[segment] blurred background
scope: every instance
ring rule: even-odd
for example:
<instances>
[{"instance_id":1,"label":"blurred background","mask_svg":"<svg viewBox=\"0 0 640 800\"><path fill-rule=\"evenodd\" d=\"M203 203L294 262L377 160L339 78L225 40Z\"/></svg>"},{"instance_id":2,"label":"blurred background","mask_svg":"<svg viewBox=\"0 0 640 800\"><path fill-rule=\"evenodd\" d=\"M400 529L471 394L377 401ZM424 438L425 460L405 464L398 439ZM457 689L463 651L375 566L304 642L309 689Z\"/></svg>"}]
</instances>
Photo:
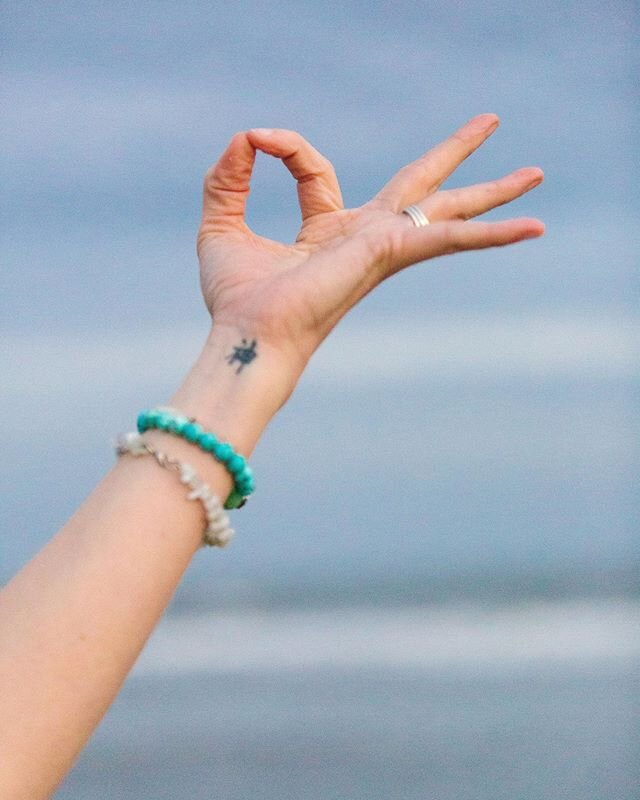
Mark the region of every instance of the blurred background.
<instances>
[{"instance_id":1,"label":"blurred background","mask_svg":"<svg viewBox=\"0 0 640 800\"><path fill-rule=\"evenodd\" d=\"M638 5L631 2L234 2L61 2L2 2L1 414L0 580L5 583L62 525L115 461L110 442L118 432L134 429L137 412L170 397L203 344L209 321L199 293L195 246L202 176L237 130L261 126L297 129L334 162L348 207L362 204L396 172L478 113L497 112L502 126L446 183L450 188L499 177L525 165L544 168L544 185L487 219L535 215L547 224L546 236L510 247L444 257L403 271L362 300L316 353L292 398L268 428L252 459L259 489L232 521L239 534L226 551L200 550L121 693L56 795L60 800L241 798L502 800L636 798L638 784L634 692L640 655L637 529L637 286L638 220L637 119ZM259 153L249 206L249 223L262 235L293 242L300 222L294 185L282 164Z\"/></svg>"}]
</instances>

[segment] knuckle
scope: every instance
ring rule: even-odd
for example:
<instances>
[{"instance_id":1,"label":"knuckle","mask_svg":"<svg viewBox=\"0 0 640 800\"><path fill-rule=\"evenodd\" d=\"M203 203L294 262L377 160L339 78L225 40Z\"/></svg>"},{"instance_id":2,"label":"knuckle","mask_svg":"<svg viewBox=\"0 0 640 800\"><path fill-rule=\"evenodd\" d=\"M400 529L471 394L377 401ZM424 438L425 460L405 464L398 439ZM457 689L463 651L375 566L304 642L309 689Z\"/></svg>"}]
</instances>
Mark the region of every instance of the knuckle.
<instances>
[{"instance_id":1,"label":"knuckle","mask_svg":"<svg viewBox=\"0 0 640 800\"><path fill-rule=\"evenodd\" d=\"M203 185L206 190L210 190L215 184L216 176L218 167L217 163L209 167L206 171L203 178Z\"/></svg>"},{"instance_id":2,"label":"knuckle","mask_svg":"<svg viewBox=\"0 0 640 800\"><path fill-rule=\"evenodd\" d=\"M451 135L451 141L456 142L465 146L468 142L468 138L464 136L461 132L456 132Z\"/></svg>"},{"instance_id":3,"label":"knuckle","mask_svg":"<svg viewBox=\"0 0 640 800\"><path fill-rule=\"evenodd\" d=\"M376 264L379 264L381 269L384 274L390 274L395 270L396 266L401 260L402 255L406 248L406 234L407 229L400 225L395 225L390 227L380 235L380 231L376 236L372 236L371 241L372 255Z\"/></svg>"},{"instance_id":4,"label":"knuckle","mask_svg":"<svg viewBox=\"0 0 640 800\"><path fill-rule=\"evenodd\" d=\"M474 137L470 134L468 134L457 132L451 135L450 141L455 144L463 159L467 158L473 153L476 148L476 143Z\"/></svg>"},{"instance_id":5,"label":"knuckle","mask_svg":"<svg viewBox=\"0 0 640 800\"><path fill-rule=\"evenodd\" d=\"M210 201L219 198L224 187L224 180L217 166L212 166L205 174L203 182L203 192L206 199Z\"/></svg>"},{"instance_id":6,"label":"knuckle","mask_svg":"<svg viewBox=\"0 0 640 800\"><path fill-rule=\"evenodd\" d=\"M465 249L461 234L460 236L461 230L458 224L453 224L450 222L445 222L444 225L443 235L444 247L443 254L450 254L459 252Z\"/></svg>"},{"instance_id":7,"label":"knuckle","mask_svg":"<svg viewBox=\"0 0 640 800\"><path fill-rule=\"evenodd\" d=\"M337 180L337 174L334 166L330 160L324 156L321 156L322 162L322 171L326 176L332 180Z\"/></svg>"},{"instance_id":8,"label":"knuckle","mask_svg":"<svg viewBox=\"0 0 640 800\"><path fill-rule=\"evenodd\" d=\"M394 178L397 180L403 181L406 179L410 179L413 174L415 174L415 171L421 168L421 163L422 159L418 159L417 161L414 161L401 167L395 174Z\"/></svg>"},{"instance_id":9,"label":"knuckle","mask_svg":"<svg viewBox=\"0 0 640 800\"><path fill-rule=\"evenodd\" d=\"M324 170L331 173L335 173L335 170L333 164L328 157L320 153L318 155L320 164Z\"/></svg>"},{"instance_id":10,"label":"knuckle","mask_svg":"<svg viewBox=\"0 0 640 800\"><path fill-rule=\"evenodd\" d=\"M205 202L210 201L216 196L216 184L215 173L212 167L205 174L203 181L203 193L205 200Z\"/></svg>"}]
</instances>

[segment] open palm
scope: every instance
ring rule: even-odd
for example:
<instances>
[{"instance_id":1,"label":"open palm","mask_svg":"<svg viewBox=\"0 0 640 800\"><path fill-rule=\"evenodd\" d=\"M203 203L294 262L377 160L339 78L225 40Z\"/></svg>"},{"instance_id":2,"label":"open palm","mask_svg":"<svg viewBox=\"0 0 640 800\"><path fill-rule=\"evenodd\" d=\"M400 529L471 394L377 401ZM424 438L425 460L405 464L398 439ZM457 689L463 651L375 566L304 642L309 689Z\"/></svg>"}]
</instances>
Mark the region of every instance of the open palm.
<instances>
[{"instance_id":1,"label":"open palm","mask_svg":"<svg viewBox=\"0 0 640 800\"><path fill-rule=\"evenodd\" d=\"M457 251L505 245L544 234L544 224L537 219L519 218L496 222L467 222L472 218L516 198L543 181L540 168L524 168L495 181L452 190L438 190L442 183L498 126L498 118L490 113L473 118L453 135L401 170L369 201L359 208L344 209L338 180L332 164L295 131L257 129L236 134L217 163L205 174L202 222L197 239L203 297L216 325L241 326L250 335L295 354L303 366L322 340L349 309L386 278L405 267L427 259ZM281 159L296 180L303 224L293 245L276 242L254 234L245 222L246 203L257 149ZM412 203L420 207L432 224L419 228L401 211Z\"/></svg>"}]
</instances>

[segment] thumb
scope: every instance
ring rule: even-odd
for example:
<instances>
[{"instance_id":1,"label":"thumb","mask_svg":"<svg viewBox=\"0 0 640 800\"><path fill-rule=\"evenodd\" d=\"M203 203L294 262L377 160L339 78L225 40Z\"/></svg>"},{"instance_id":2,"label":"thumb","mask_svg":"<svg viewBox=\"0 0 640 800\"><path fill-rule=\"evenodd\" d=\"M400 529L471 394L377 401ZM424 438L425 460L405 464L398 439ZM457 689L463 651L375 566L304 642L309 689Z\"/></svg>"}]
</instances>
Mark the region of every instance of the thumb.
<instances>
[{"instance_id":1,"label":"thumb","mask_svg":"<svg viewBox=\"0 0 640 800\"><path fill-rule=\"evenodd\" d=\"M247 200L250 189L250 181L256 157L256 149L250 142L245 132L239 132L234 135L220 158L205 174L203 190L203 204L201 230L201 235L245 226L244 220Z\"/></svg>"}]
</instances>

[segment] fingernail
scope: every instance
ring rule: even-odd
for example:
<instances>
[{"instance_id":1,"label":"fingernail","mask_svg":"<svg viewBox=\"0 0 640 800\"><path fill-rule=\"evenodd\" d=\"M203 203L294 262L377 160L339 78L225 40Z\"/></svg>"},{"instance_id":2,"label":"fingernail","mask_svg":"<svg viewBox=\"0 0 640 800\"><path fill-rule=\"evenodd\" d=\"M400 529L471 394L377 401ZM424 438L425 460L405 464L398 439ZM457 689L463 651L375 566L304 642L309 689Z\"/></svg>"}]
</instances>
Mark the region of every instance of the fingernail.
<instances>
[{"instance_id":1,"label":"fingernail","mask_svg":"<svg viewBox=\"0 0 640 800\"><path fill-rule=\"evenodd\" d=\"M536 238L543 235L545 233L546 227L546 226L541 229L540 231L540 229L534 231L530 231L526 234L524 238L528 239L532 238Z\"/></svg>"},{"instance_id":2,"label":"fingernail","mask_svg":"<svg viewBox=\"0 0 640 800\"><path fill-rule=\"evenodd\" d=\"M491 114L481 115L484 116L484 120L483 124L486 129L494 129L499 126L500 120L495 115ZM493 117L493 119L487 119L487 117Z\"/></svg>"},{"instance_id":3,"label":"fingernail","mask_svg":"<svg viewBox=\"0 0 640 800\"><path fill-rule=\"evenodd\" d=\"M274 133L274 129L266 128L258 128L254 129L251 129L250 132L259 136L270 136Z\"/></svg>"}]
</instances>

